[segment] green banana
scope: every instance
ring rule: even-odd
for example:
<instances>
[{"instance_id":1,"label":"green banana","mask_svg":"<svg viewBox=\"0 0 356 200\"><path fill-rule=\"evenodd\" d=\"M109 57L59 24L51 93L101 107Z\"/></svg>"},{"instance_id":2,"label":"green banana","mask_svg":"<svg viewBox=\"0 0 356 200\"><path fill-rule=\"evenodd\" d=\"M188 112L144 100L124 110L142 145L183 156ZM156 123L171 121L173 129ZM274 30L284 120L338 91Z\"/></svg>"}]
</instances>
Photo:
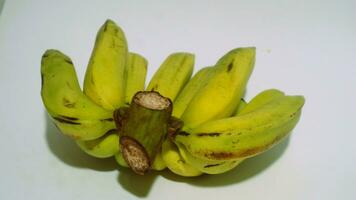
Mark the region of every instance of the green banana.
<instances>
[{"instance_id":1,"label":"green banana","mask_svg":"<svg viewBox=\"0 0 356 200\"><path fill-rule=\"evenodd\" d=\"M301 109L304 104L304 97L300 96L282 96L273 100L252 112L234 117L227 118L204 123L197 127L180 133L175 136L175 141L184 145L191 154L199 158L207 160L231 160L247 158L258 154L268 149L277 143L289 133L296 126L301 114Z\"/></svg>"},{"instance_id":2,"label":"green banana","mask_svg":"<svg viewBox=\"0 0 356 200\"><path fill-rule=\"evenodd\" d=\"M128 48L125 36L122 30L111 20L107 20L103 26L100 29L97 35L94 48L86 72L84 82L84 93L96 103L106 109L113 110L118 108L124 105L125 97L125 67L127 63Z\"/></svg>"},{"instance_id":3,"label":"green banana","mask_svg":"<svg viewBox=\"0 0 356 200\"><path fill-rule=\"evenodd\" d=\"M175 100L174 103L172 115L175 117L180 118L182 114L183 114L189 103L197 92L198 92L200 88L204 86L208 81L213 67L205 67L198 71L193 77L185 86L181 92L179 94Z\"/></svg>"},{"instance_id":4,"label":"green banana","mask_svg":"<svg viewBox=\"0 0 356 200\"><path fill-rule=\"evenodd\" d=\"M240 103L239 103L237 108L234 114L232 115L235 116L236 116L240 114L242 110L246 107L247 103L243 98L241 98Z\"/></svg>"},{"instance_id":5,"label":"green banana","mask_svg":"<svg viewBox=\"0 0 356 200\"><path fill-rule=\"evenodd\" d=\"M285 96L283 92L276 89L269 89L264 91L263 91L257 95L243 108L242 107L238 113L238 115L248 114L246 113L252 112L265 105L277 98Z\"/></svg>"},{"instance_id":6,"label":"green banana","mask_svg":"<svg viewBox=\"0 0 356 200\"><path fill-rule=\"evenodd\" d=\"M147 71L147 60L142 56L136 53L129 53L127 67L125 68L126 70L126 82L125 87L126 85L125 94L125 104L130 104L131 102L132 97L139 91L143 91L145 86L146 75Z\"/></svg>"},{"instance_id":7,"label":"green banana","mask_svg":"<svg viewBox=\"0 0 356 200\"><path fill-rule=\"evenodd\" d=\"M116 130L112 130L108 132L108 133L101 137L94 140L85 141L77 140L76 142L79 147L85 152L90 155L94 157L101 158L107 158L113 156L117 153L119 152L119 139L118 134Z\"/></svg>"},{"instance_id":8,"label":"green banana","mask_svg":"<svg viewBox=\"0 0 356 200\"><path fill-rule=\"evenodd\" d=\"M100 107L93 102L86 96L81 91L73 64L70 58L57 50L48 50L42 55L41 68L41 76L42 80L41 95L44 104L48 112L53 119L56 126L60 129L63 134L68 135L76 139L87 140L99 138L110 130L115 128L112 116L112 112L104 109Z\"/></svg>"},{"instance_id":9,"label":"green banana","mask_svg":"<svg viewBox=\"0 0 356 200\"><path fill-rule=\"evenodd\" d=\"M245 90L246 85L254 66L255 56L255 48L238 48L229 52L220 59L215 66L211 76L209 82L197 92L187 107L181 118L185 122L186 127L193 128L205 122L226 117L231 116L236 109Z\"/></svg>"},{"instance_id":10,"label":"green banana","mask_svg":"<svg viewBox=\"0 0 356 200\"><path fill-rule=\"evenodd\" d=\"M180 154L185 161L192 166L202 172L208 174L220 174L228 171L236 167L243 159L224 161L219 160L215 161L205 160L198 158L192 155L188 152L184 146L178 143L177 145L179 150Z\"/></svg>"},{"instance_id":11,"label":"green banana","mask_svg":"<svg viewBox=\"0 0 356 200\"><path fill-rule=\"evenodd\" d=\"M161 151L159 151L155 157L154 161L151 167L152 167L152 169L159 171L160 171L166 168L167 167L165 162L164 161L162 157Z\"/></svg>"},{"instance_id":12,"label":"green banana","mask_svg":"<svg viewBox=\"0 0 356 200\"><path fill-rule=\"evenodd\" d=\"M163 96L169 98L173 102L178 94L185 85L189 80L192 74L194 65L194 55L189 53L174 53L169 55L154 75L148 85L147 90L150 91L155 91L159 92Z\"/></svg>"},{"instance_id":13,"label":"green banana","mask_svg":"<svg viewBox=\"0 0 356 200\"><path fill-rule=\"evenodd\" d=\"M163 142L162 147L162 158L166 164L169 169L174 173L182 176L191 177L198 176L202 174L202 172L187 163L181 155L176 145L173 143L168 139Z\"/></svg>"}]
</instances>

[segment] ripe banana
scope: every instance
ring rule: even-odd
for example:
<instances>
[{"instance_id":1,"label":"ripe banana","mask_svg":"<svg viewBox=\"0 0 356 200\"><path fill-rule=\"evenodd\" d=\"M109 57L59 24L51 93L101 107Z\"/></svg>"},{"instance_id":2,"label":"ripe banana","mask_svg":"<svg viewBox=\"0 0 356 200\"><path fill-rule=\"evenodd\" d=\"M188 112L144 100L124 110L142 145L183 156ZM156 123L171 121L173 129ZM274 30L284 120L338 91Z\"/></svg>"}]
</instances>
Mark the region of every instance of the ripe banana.
<instances>
[{"instance_id":1,"label":"ripe banana","mask_svg":"<svg viewBox=\"0 0 356 200\"><path fill-rule=\"evenodd\" d=\"M184 146L178 143L177 145L179 150L180 154L185 161L192 166L202 172L208 174L220 174L228 171L236 167L243 159L225 161L217 160L212 161L210 160L204 160L196 157L192 155L188 152Z\"/></svg>"},{"instance_id":2,"label":"ripe banana","mask_svg":"<svg viewBox=\"0 0 356 200\"><path fill-rule=\"evenodd\" d=\"M48 112L53 119L56 126L60 129L63 134L68 135L76 139L87 140L99 138L110 130L115 128L111 112L100 107L93 102L86 96L81 91L73 64L70 58L57 50L48 50L42 55L41 68L41 76L42 80L41 95L44 104Z\"/></svg>"},{"instance_id":3,"label":"ripe banana","mask_svg":"<svg viewBox=\"0 0 356 200\"><path fill-rule=\"evenodd\" d=\"M128 48L125 36L122 30L111 20L107 20L103 26L100 29L97 35L94 48L86 72L84 82L84 93L96 103L106 109L113 110L118 108L124 105L125 97L125 67L127 63Z\"/></svg>"},{"instance_id":4,"label":"ripe banana","mask_svg":"<svg viewBox=\"0 0 356 200\"><path fill-rule=\"evenodd\" d=\"M189 53L174 53L169 55L152 78L148 85L147 90L150 91L155 91L159 92L163 96L169 98L173 102L178 94L185 85L189 80L192 74L194 65L194 55Z\"/></svg>"},{"instance_id":5,"label":"ripe banana","mask_svg":"<svg viewBox=\"0 0 356 200\"><path fill-rule=\"evenodd\" d=\"M231 116L236 109L245 90L246 85L254 66L255 56L255 48L237 48L224 55L217 63L213 71L209 81L205 86L200 89L190 102L181 118L185 122L186 127L191 128L195 127L205 122L226 117Z\"/></svg>"},{"instance_id":6,"label":"ripe banana","mask_svg":"<svg viewBox=\"0 0 356 200\"><path fill-rule=\"evenodd\" d=\"M94 157L101 158L107 158L113 156L119 152L119 139L118 134L116 130L112 130L103 136L94 140L85 141L81 141L81 140L76 141L78 146L85 152L90 155Z\"/></svg>"},{"instance_id":7,"label":"ripe banana","mask_svg":"<svg viewBox=\"0 0 356 200\"><path fill-rule=\"evenodd\" d=\"M151 167L152 167L152 169L159 171L160 171L166 168L167 167L165 162L164 161L162 157L161 151L160 150L157 154Z\"/></svg>"},{"instance_id":8,"label":"ripe banana","mask_svg":"<svg viewBox=\"0 0 356 200\"><path fill-rule=\"evenodd\" d=\"M262 92L257 95L243 108L242 107L238 113L238 115L248 114L246 113L252 112L260 108L261 107L277 98L285 96L283 92L276 89L269 89Z\"/></svg>"},{"instance_id":9,"label":"ripe banana","mask_svg":"<svg viewBox=\"0 0 356 200\"><path fill-rule=\"evenodd\" d=\"M126 85L125 94L125 104L127 105L131 103L131 100L134 95L139 91L143 91L145 86L146 75L147 71L147 60L142 56L136 53L129 53L127 67L126 65L126 70L125 74L126 80L125 87Z\"/></svg>"},{"instance_id":10,"label":"ripe banana","mask_svg":"<svg viewBox=\"0 0 356 200\"><path fill-rule=\"evenodd\" d=\"M124 159L122 154L121 151L116 154L115 155L115 159L118 164L123 167L127 167L127 168L129 167L125 160Z\"/></svg>"},{"instance_id":11,"label":"ripe banana","mask_svg":"<svg viewBox=\"0 0 356 200\"><path fill-rule=\"evenodd\" d=\"M254 111L246 114L242 114L238 116L207 122L195 128L177 134L174 141L183 144L188 151L193 155L199 158L207 160L230 160L247 158L258 154L268 149L277 143L289 133L296 126L301 114L301 109L304 104L304 97L300 96L284 96L276 98Z\"/></svg>"},{"instance_id":12,"label":"ripe banana","mask_svg":"<svg viewBox=\"0 0 356 200\"><path fill-rule=\"evenodd\" d=\"M232 115L235 116L236 116L240 114L242 110L246 107L247 103L242 97L240 101L240 102L234 114Z\"/></svg>"},{"instance_id":13,"label":"ripe banana","mask_svg":"<svg viewBox=\"0 0 356 200\"><path fill-rule=\"evenodd\" d=\"M168 168L174 173L178 175L189 177L198 176L202 174L202 172L187 163L181 155L176 145L173 143L168 139L163 142L162 147L162 157Z\"/></svg>"},{"instance_id":14,"label":"ripe banana","mask_svg":"<svg viewBox=\"0 0 356 200\"><path fill-rule=\"evenodd\" d=\"M199 90L201 88L208 82L211 72L213 69L213 67L205 67L198 71L193 77L185 86L181 92L179 94L175 100L174 103L172 115L175 117L180 118L182 114L183 114L189 103L195 95Z\"/></svg>"}]
</instances>

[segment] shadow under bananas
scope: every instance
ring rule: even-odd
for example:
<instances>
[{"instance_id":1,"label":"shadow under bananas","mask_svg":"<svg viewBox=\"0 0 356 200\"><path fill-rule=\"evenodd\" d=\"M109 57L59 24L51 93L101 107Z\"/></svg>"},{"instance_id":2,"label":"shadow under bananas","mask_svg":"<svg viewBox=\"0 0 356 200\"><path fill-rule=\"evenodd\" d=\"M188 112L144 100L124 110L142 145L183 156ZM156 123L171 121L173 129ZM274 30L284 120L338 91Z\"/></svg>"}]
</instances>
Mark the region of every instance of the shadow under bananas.
<instances>
[{"instance_id":1,"label":"shadow under bananas","mask_svg":"<svg viewBox=\"0 0 356 200\"><path fill-rule=\"evenodd\" d=\"M216 187L240 183L253 177L257 175L265 170L269 167L282 156L287 147L289 143L289 136L280 143L271 149L266 152L252 158L247 159L240 164L234 169L225 173L216 175L203 175L199 177L195 177L189 178L179 176L174 174L167 171L162 172L161 175L165 178L173 181L180 182L185 182L192 185L204 187Z\"/></svg>"},{"instance_id":2,"label":"shadow under bananas","mask_svg":"<svg viewBox=\"0 0 356 200\"><path fill-rule=\"evenodd\" d=\"M46 112L44 112L45 116L46 124L46 131L45 135L48 146L50 150L58 159L67 164L73 167L80 168L87 168L92 169L98 171L108 171L117 170L117 166L116 162L114 158L100 159L92 157L88 155L79 148L74 141L74 140L69 137L64 135L59 131L50 118Z\"/></svg>"},{"instance_id":3,"label":"shadow under bananas","mask_svg":"<svg viewBox=\"0 0 356 200\"><path fill-rule=\"evenodd\" d=\"M151 189L154 182L161 173L156 171L151 171L146 174L143 176L135 174L133 171L128 168L123 167L119 166L119 173L117 179L118 183L120 184L122 188L134 195L141 198L143 197L147 197Z\"/></svg>"},{"instance_id":4,"label":"shadow under bananas","mask_svg":"<svg viewBox=\"0 0 356 200\"><path fill-rule=\"evenodd\" d=\"M118 175L117 180L120 186L127 191L138 197L146 197L149 193L154 182L159 172L150 172L144 176L137 175L127 168L121 167L115 161L114 157L103 159L95 158L88 155L79 148L74 141L74 140L69 137L62 134L54 124L46 112L44 112L46 123L46 130L45 137L49 148L52 153L60 160L64 163L73 167L78 168L87 168L98 171L109 171L118 170Z\"/></svg>"},{"instance_id":5,"label":"shadow under bananas","mask_svg":"<svg viewBox=\"0 0 356 200\"><path fill-rule=\"evenodd\" d=\"M1 14L3 10L5 4L5 0L0 0L0 17L1 15Z\"/></svg>"}]
</instances>

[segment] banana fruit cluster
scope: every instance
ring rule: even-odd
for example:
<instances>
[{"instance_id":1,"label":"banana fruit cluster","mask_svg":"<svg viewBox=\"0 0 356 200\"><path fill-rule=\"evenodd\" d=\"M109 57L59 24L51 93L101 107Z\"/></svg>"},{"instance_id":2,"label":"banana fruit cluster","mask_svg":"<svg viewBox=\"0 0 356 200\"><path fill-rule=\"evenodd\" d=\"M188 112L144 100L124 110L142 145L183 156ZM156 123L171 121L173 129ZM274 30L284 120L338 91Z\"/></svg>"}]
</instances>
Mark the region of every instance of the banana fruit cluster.
<instances>
[{"instance_id":1,"label":"banana fruit cluster","mask_svg":"<svg viewBox=\"0 0 356 200\"><path fill-rule=\"evenodd\" d=\"M41 76L42 80L41 93L42 99L46 109L54 123L62 133L73 138L80 149L92 156L99 158L105 158L114 157L120 166L129 167L121 152L120 143L120 132L115 124L114 111L129 106L134 95L140 91L155 91L173 102L172 118L181 120L183 126L166 136L159 147L157 155L151 165L152 170L162 170L166 168L181 176L198 176L202 174L219 174L231 170L244 160L257 155L266 151L285 138L293 129L299 121L304 103L304 97L287 95L276 89L264 90L247 103L243 98L247 84L254 67L256 51L254 47L240 48L233 49L224 55L212 66L202 68L192 77L195 58L193 54L185 52L179 52L169 55L156 72L145 88L148 61L143 56L129 51L126 38L122 29L111 20L107 20L98 31L94 47L88 64L82 91L80 87L72 60L66 55L57 50L48 50L43 54L41 64Z\"/></svg>"}]
</instances>

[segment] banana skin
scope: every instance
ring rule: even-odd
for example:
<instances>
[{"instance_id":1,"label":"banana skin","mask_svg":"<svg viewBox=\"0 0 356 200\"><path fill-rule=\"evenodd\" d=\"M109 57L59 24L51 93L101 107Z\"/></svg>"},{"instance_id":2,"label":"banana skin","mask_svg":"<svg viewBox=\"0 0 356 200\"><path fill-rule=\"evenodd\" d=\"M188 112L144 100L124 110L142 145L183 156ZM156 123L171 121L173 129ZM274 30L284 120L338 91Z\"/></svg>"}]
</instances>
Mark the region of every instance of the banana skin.
<instances>
[{"instance_id":1,"label":"banana skin","mask_svg":"<svg viewBox=\"0 0 356 200\"><path fill-rule=\"evenodd\" d=\"M59 51L55 50L48 50L42 55L41 68L41 76L42 80L41 93L42 100L49 114L52 118L56 126L60 129L63 134L73 137L74 139L89 140L99 138L110 130L116 128L112 118L112 112L104 109L100 107L83 94L80 88L72 60L67 56Z\"/></svg>"},{"instance_id":2,"label":"banana skin","mask_svg":"<svg viewBox=\"0 0 356 200\"><path fill-rule=\"evenodd\" d=\"M188 152L201 159L210 160L231 160L242 159L254 156L269 149L276 144L287 135L296 125L299 120L301 114L301 110L304 104L304 97L300 96L284 96L273 100L252 112L233 117L207 122L197 127L184 132L178 133L175 138L175 141L184 145Z\"/></svg>"},{"instance_id":3,"label":"banana skin","mask_svg":"<svg viewBox=\"0 0 356 200\"><path fill-rule=\"evenodd\" d=\"M127 64L128 51L127 42L124 34L120 27L118 27L112 20L107 20L98 31L95 43L86 72L84 80L84 93L97 104L102 107L109 110L117 109L124 105L125 99L125 68Z\"/></svg>"},{"instance_id":4,"label":"banana skin","mask_svg":"<svg viewBox=\"0 0 356 200\"><path fill-rule=\"evenodd\" d=\"M238 48L229 52L220 59L214 67L214 69L208 83L197 92L189 104L181 117L185 124L185 128L193 128L205 122L217 119L219 119L231 116L236 109L245 90L246 85L253 70L255 59L255 48L251 47L252 48Z\"/></svg>"}]
</instances>

